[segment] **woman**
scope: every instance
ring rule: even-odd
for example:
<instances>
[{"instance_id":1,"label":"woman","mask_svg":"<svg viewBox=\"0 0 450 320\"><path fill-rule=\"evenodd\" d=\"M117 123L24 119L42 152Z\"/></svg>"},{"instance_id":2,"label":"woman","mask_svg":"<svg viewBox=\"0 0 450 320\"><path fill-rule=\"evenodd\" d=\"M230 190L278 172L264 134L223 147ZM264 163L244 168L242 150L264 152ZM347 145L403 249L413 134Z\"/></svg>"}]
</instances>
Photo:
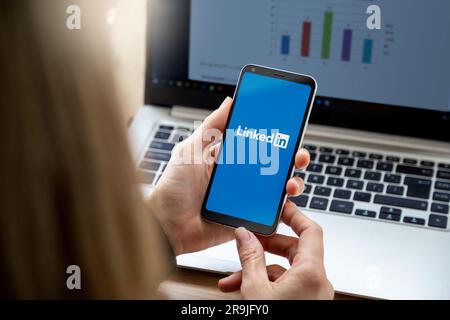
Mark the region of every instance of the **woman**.
<instances>
[{"instance_id":1,"label":"woman","mask_svg":"<svg viewBox=\"0 0 450 320\"><path fill-rule=\"evenodd\" d=\"M30 0L19 1L5 0L0 3L0 30L2 46L0 50L1 86L0 140L2 145L0 192L2 207L0 213L0 296L10 298L154 298L159 284L174 264L174 255L200 250L236 238L243 271L220 280L219 286L222 291L241 290L244 298L296 299L301 298L333 298L333 290L325 275L321 229L297 210L293 203L287 202L282 218L298 234L299 238L278 235L268 238L259 238L242 228L235 230L205 222L200 215L200 207L211 172L211 164L178 164L177 157L191 150L191 146L203 138L199 130L176 148L171 161L152 195L145 201L141 198L127 144L125 128L121 126L120 100L115 90L107 46L100 22L102 1L96 2L100 8L83 11L82 30L66 30L66 8L73 3L86 7L90 1ZM216 128L223 131L232 100L228 99L205 120L200 129ZM68 265L78 265L82 271L81 290L68 290L66 284ZM293 266L289 271L277 266L265 267L264 250L287 257ZM296 195L303 189L303 182L295 177L289 181L286 187L289 194ZM309 161L309 154L302 149L296 156L296 167L305 167ZM215 148L203 140L204 152L213 158Z\"/></svg>"}]
</instances>

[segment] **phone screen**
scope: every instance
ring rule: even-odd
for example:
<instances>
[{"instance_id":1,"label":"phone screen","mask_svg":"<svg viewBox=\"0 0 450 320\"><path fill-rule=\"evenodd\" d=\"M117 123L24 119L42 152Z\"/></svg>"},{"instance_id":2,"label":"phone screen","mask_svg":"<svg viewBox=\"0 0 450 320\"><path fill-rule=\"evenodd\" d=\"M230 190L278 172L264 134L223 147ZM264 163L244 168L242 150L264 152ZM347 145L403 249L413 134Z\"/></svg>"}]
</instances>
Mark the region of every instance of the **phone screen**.
<instances>
[{"instance_id":1,"label":"phone screen","mask_svg":"<svg viewBox=\"0 0 450 320\"><path fill-rule=\"evenodd\" d=\"M245 72L241 77L221 149L204 206L208 211L268 226L273 226L285 194L285 183L290 176L294 158L308 111L313 88L309 85L255 73Z\"/></svg>"}]
</instances>

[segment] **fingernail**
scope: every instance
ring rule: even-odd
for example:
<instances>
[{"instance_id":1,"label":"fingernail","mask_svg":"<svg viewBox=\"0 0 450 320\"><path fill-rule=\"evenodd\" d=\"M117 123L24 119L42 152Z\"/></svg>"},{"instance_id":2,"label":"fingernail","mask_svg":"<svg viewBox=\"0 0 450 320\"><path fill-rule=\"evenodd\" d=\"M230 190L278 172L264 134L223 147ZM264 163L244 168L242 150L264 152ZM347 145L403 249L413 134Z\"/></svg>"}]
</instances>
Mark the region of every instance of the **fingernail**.
<instances>
[{"instance_id":1,"label":"fingernail","mask_svg":"<svg viewBox=\"0 0 450 320\"><path fill-rule=\"evenodd\" d=\"M236 239L239 246L246 243L250 241L251 240L251 236L250 232L243 227L240 227L235 230Z\"/></svg>"},{"instance_id":2,"label":"fingernail","mask_svg":"<svg viewBox=\"0 0 450 320\"><path fill-rule=\"evenodd\" d=\"M232 101L232 98L228 96L227 96L223 102L222 102L221 106L223 106L227 104L231 99Z\"/></svg>"}]
</instances>

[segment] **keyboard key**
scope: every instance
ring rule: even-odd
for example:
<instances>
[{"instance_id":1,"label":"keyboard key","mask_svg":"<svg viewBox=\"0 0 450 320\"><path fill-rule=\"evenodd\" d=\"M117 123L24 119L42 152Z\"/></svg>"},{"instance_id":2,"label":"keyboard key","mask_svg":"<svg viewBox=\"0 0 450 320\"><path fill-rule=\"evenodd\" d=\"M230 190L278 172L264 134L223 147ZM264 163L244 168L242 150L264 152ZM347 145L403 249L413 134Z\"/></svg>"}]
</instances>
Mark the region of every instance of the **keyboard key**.
<instances>
[{"instance_id":1,"label":"keyboard key","mask_svg":"<svg viewBox=\"0 0 450 320\"><path fill-rule=\"evenodd\" d=\"M366 202L370 202L371 198L371 194L370 193L362 192L355 192L354 195L353 200L358 201Z\"/></svg>"},{"instance_id":2,"label":"keyboard key","mask_svg":"<svg viewBox=\"0 0 450 320\"><path fill-rule=\"evenodd\" d=\"M369 169L372 169L374 165L374 162L372 160L368 160L360 159L357 163L357 167Z\"/></svg>"},{"instance_id":3,"label":"keyboard key","mask_svg":"<svg viewBox=\"0 0 450 320\"><path fill-rule=\"evenodd\" d=\"M433 196L433 200L437 201L450 202L450 195L449 193L435 192L434 192Z\"/></svg>"},{"instance_id":4,"label":"keyboard key","mask_svg":"<svg viewBox=\"0 0 450 320\"><path fill-rule=\"evenodd\" d=\"M178 128L177 126L177 130L183 131L187 133L191 133L192 131L192 129L191 128L179 126Z\"/></svg>"},{"instance_id":5,"label":"keyboard key","mask_svg":"<svg viewBox=\"0 0 450 320\"><path fill-rule=\"evenodd\" d=\"M319 158L319 162L328 163L334 163L335 159L335 156L334 155L326 154L321 154Z\"/></svg>"},{"instance_id":6,"label":"keyboard key","mask_svg":"<svg viewBox=\"0 0 450 320\"><path fill-rule=\"evenodd\" d=\"M402 163L415 165L419 162L415 159L408 158L404 158L403 161L404 162Z\"/></svg>"},{"instance_id":7,"label":"keyboard key","mask_svg":"<svg viewBox=\"0 0 450 320\"><path fill-rule=\"evenodd\" d=\"M330 196L331 192L331 188L327 187L317 186L316 187L314 191L315 196L316 195L323 196Z\"/></svg>"},{"instance_id":8,"label":"keyboard key","mask_svg":"<svg viewBox=\"0 0 450 320\"><path fill-rule=\"evenodd\" d=\"M341 155L348 155L351 153L347 150L343 149L337 149L336 152L336 154Z\"/></svg>"},{"instance_id":9,"label":"keyboard key","mask_svg":"<svg viewBox=\"0 0 450 320\"><path fill-rule=\"evenodd\" d=\"M358 209L355 211L355 215L360 216L374 218L376 217L376 212L374 211L362 209Z\"/></svg>"},{"instance_id":10,"label":"keyboard key","mask_svg":"<svg viewBox=\"0 0 450 320\"><path fill-rule=\"evenodd\" d=\"M298 206L301 207L306 207L309 199L309 197L305 195L299 195L301 196L294 197L290 197L289 199Z\"/></svg>"},{"instance_id":11,"label":"keyboard key","mask_svg":"<svg viewBox=\"0 0 450 320\"><path fill-rule=\"evenodd\" d=\"M169 138L170 134L171 133L167 132L158 131L157 133L156 131L155 138L163 140L167 140Z\"/></svg>"},{"instance_id":12,"label":"keyboard key","mask_svg":"<svg viewBox=\"0 0 450 320\"><path fill-rule=\"evenodd\" d=\"M378 162L377 167L376 165L376 170L383 171L391 172L393 169L393 164L388 162Z\"/></svg>"},{"instance_id":13,"label":"keyboard key","mask_svg":"<svg viewBox=\"0 0 450 320\"><path fill-rule=\"evenodd\" d=\"M431 187L431 180L418 178L409 177L405 177L404 182L405 185L408 186L407 194L406 195L410 197L415 197L419 198L428 199L430 195Z\"/></svg>"},{"instance_id":14,"label":"keyboard key","mask_svg":"<svg viewBox=\"0 0 450 320\"><path fill-rule=\"evenodd\" d=\"M327 208L328 203L328 199L324 198L316 197L314 197L311 199L310 206L308 206L312 209L326 210Z\"/></svg>"},{"instance_id":15,"label":"keyboard key","mask_svg":"<svg viewBox=\"0 0 450 320\"><path fill-rule=\"evenodd\" d=\"M155 177L155 173L151 172L143 171L139 170L138 173L139 179L141 183L150 184L152 184Z\"/></svg>"},{"instance_id":16,"label":"keyboard key","mask_svg":"<svg viewBox=\"0 0 450 320\"><path fill-rule=\"evenodd\" d=\"M413 175L426 176L430 177L433 175L434 171L433 169L419 167L415 167L404 165L399 165L401 164L397 165L396 172L399 173L411 174Z\"/></svg>"},{"instance_id":17,"label":"keyboard key","mask_svg":"<svg viewBox=\"0 0 450 320\"><path fill-rule=\"evenodd\" d=\"M311 174L310 174L308 178L308 182L313 183L319 184L323 184L325 177L321 175Z\"/></svg>"},{"instance_id":18,"label":"keyboard key","mask_svg":"<svg viewBox=\"0 0 450 320\"><path fill-rule=\"evenodd\" d=\"M364 185L363 181L355 180L351 180L351 179L347 181L347 183L346 187L350 189L354 189L361 190L363 189L363 185Z\"/></svg>"},{"instance_id":19,"label":"keyboard key","mask_svg":"<svg viewBox=\"0 0 450 320\"><path fill-rule=\"evenodd\" d=\"M312 190L312 186L309 184L305 184L305 188L303 192L303 194L309 194L311 191Z\"/></svg>"},{"instance_id":20,"label":"keyboard key","mask_svg":"<svg viewBox=\"0 0 450 320\"><path fill-rule=\"evenodd\" d=\"M399 195L403 195L404 191L405 188L401 186L392 185L388 185L386 191L386 193L391 194Z\"/></svg>"},{"instance_id":21,"label":"keyboard key","mask_svg":"<svg viewBox=\"0 0 450 320\"><path fill-rule=\"evenodd\" d=\"M401 214L402 210L401 209L388 207L383 206L382 208L381 206L380 212L386 213L390 213Z\"/></svg>"},{"instance_id":22,"label":"keyboard key","mask_svg":"<svg viewBox=\"0 0 450 320\"><path fill-rule=\"evenodd\" d=\"M353 212L353 208L354 204L352 202L337 200L332 200L330 207L330 211L332 211L342 213L350 214Z\"/></svg>"},{"instance_id":23,"label":"keyboard key","mask_svg":"<svg viewBox=\"0 0 450 320\"><path fill-rule=\"evenodd\" d=\"M319 150L320 152L325 153L332 153L333 151L333 149L328 147L320 147Z\"/></svg>"},{"instance_id":24,"label":"keyboard key","mask_svg":"<svg viewBox=\"0 0 450 320\"><path fill-rule=\"evenodd\" d=\"M310 163L312 164L309 164L307 168L305 169L310 172L321 173L323 169L323 165L315 163Z\"/></svg>"},{"instance_id":25,"label":"keyboard key","mask_svg":"<svg viewBox=\"0 0 450 320\"><path fill-rule=\"evenodd\" d=\"M431 211L434 212L439 213L448 214L449 210L449 206L447 204L433 203L432 203L431 207Z\"/></svg>"},{"instance_id":26,"label":"keyboard key","mask_svg":"<svg viewBox=\"0 0 450 320\"><path fill-rule=\"evenodd\" d=\"M354 169L348 168L347 170L346 168L345 175L347 177L356 178L360 178L362 173L362 171L358 169Z\"/></svg>"},{"instance_id":27,"label":"keyboard key","mask_svg":"<svg viewBox=\"0 0 450 320\"><path fill-rule=\"evenodd\" d=\"M353 166L354 162L354 159L353 158L341 157L338 160L338 164L341 165L349 166Z\"/></svg>"},{"instance_id":28,"label":"keyboard key","mask_svg":"<svg viewBox=\"0 0 450 320\"><path fill-rule=\"evenodd\" d=\"M366 187L367 192L368 191L382 193L384 189L384 185L379 183L377 183L369 182Z\"/></svg>"},{"instance_id":29,"label":"keyboard key","mask_svg":"<svg viewBox=\"0 0 450 320\"><path fill-rule=\"evenodd\" d=\"M421 210L427 210L428 206L427 202L425 201L416 200L410 199L391 196L376 194L374 198L374 203L379 204L394 206L414 209Z\"/></svg>"},{"instance_id":30,"label":"keyboard key","mask_svg":"<svg viewBox=\"0 0 450 320\"><path fill-rule=\"evenodd\" d=\"M435 189L441 190L450 191L450 182L438 181L436 181L435 185Z\"/></svg>"},{"instance_id":31,"label":"keyboard key","mask_svg":"<svg viewBox=\"0 0 450 320\"><path fill-rule=\"evenodd\" d=\"M400 160L400 158L396 156L387 156L386 159L387 161L394 162L399 162Z\"/></svg>"},{"instance_id":32,"label":"keyboard key","mask_svg":"<svg viewBox=\"0 0 450 320\"><path fill-rule=\"evenodd\" d=\"M366 153L364 152L357 151L353 151L352 154L355 157L361 158L365 158L366 157Z\"/></svg>"},{"instance_id":33,"label":"keyboard key","mask_svg":"<svg viewBox=\"0 0 450 320\"><path fill-rule=\"evenodd\" d=\"M381 173L379 172L370 171L366 171L364 177L364 179L374 181L380 181L381 179Z\"/></svg>"},{"instance_id":34,"label":"keyboard key","mask_svg":"<svg viewBox=\"0 0 450 320\"><path fill-rule=\"evenodd\" d=\"M381 219L393 221L400 221L401 217L402 216L398 214L384 213L380 213L380 214L379 218Z\"/></svg>"},{"instance_id":35,"label":"keyboard key","mask_svg":"<svg viewBox=\"0 0 450 320\"><path fill-rule=\"evenodd\" d=\"M315 161L317 157L317 154L314 152L310 152L310 161Z\"/></svg>"},{"instance_id":36,"label":"keyboard key","mask_svg":"<svg viewBox=\"0 0 450 320\"><path fill-rule=\"evenodd\" d=\"M150 146L150 148L163 150L167 151L171 151L174 148L175 144L171 143L161 142L157 141L153 141Z\"/></svg>"},{"instance_id":37,"label":"keyboard key","mask_svg":"<svg viewBox=\"0 0 450 320\"><path fill-rule=\"evenodd\" d=\"M152 171L156 171L158 170L160 166L160 162L147 161L143 160L145 161L142 161L139 167L142 169L150 170Z\"/></svg>"},{"instance_id":38,"label":"keyboard key","mask_svg":"<svg viewBox=\"0 0 450 320\"><path fill-rule=\"evenodd\" d=\"M380 160L384 157L380 154L371 153L369 156L370 159L379 160Z\"/></svg>"},{"instance_id":39,"label":"keyboard key","mask_svg":"<svg viewBox=\"0 0 450 320\"><path fill-rule=\"evenodd\" d=\"M327 181L327 185L331 186L342 187L344 183L344 179L340 178L333 177L329 177Z\"/></svg>"},{"instance_id":40,"label":"keyboard key","mask_svg":"<svg viewBox=\"0 0 450 320\"><path fill-rule=\"evenodd\" d=\"M428 161L424 160L420 162L420 165L425 166L432 167L436 164L434 162L430 161Z\"/></svg>"},{"instance_id":41,"label":"keyboard key","mask_svg":"<svg viewBox=\"0 0 450 320\"><path fill-rule=\"evenodd\" d=\"M182 134L176 133L178 134L175 134L173 138L172 137L172 141L175 143L178 143L183 141L189 137L190 136L186 134Z\"/></svg>"},{"instance_id":42,"label":"keyboard key","mask_svg":"<svg viewBox=\"0 0 450 320\"><path fill-rule=\"evenodd\" d=\"M403 220L404 223L406 223L418 225L425 225L425 219L413 217L405 216Z\"/></svg>"},{"instance_id":43,"label":"keyboard key","mask_svg":"<svg viewBox=\"0 0 450 320\"><path fill-rule=\"evenodd\" d=\"M439 163L438 166L439 168L446 169L450 169L450 163Z\"/></svg>"},{"instance_id":44,"label":"keyboard key","mask_svg":"<svg viewBox=\"0 0 450 320\"><path fill-rule=\"evenodd\" d=\"M400 183L401 179L401 177L400 175L392 174L385 174L384 178L384 182L393 183Z\"/></svg>"},{"instance_id":45,"label":"keyboard key","mask_svg":"<svg viewBox=\"0 0 450 320\"><path fill-rule=\"evenodd\" d=\"M340 167L332 166L328 166L326 169L325 173L327 174L334 175L341 175L342 171L342 168Z\"/></svg>"},{"instance_id":46,"label":"keyboard key","mask_svg":"<svg viewBox=\"0 0 450 320\"><path fill-rule=\"evenodd\" d=\"M174 128L173 126L169 125L161 125L160 124L159 129L164 130L172 131Z\"/></svg>"},{"instance_id":47,"label":"keyboard key","mask_svg":"<svg viewBox=\"0 0 450 320\"><path fill-rule=\"evenodd\" d=\"M441 179L450 180L450 171L446 171L440 170L437 172L437 178Z\"/></svg>"},{"instance_id":48,"label":"keyboard key","mask_svg":"<svg viewBox=\"0 0 450 320\"><path fill-rule=\"evenodd\" d=\"M381 219L393 221L400 221L401 217L401 210L392 208L382 207L380 211L380 213L379 218Z\"/></svg>"},{"instance_id":49,"label":"keyboard key","mask_svg":"<svg viewBox=\"0 0 450 320\"><path fill-rule=\"evenodd\" d=\"M305 173L303 172L295 172L293 176L296 177L298 177L302 179L305 179Z\"/></svg>"},{"instance_id":50,"label":"keyboard key","mask_svg":"<svg viewBox=\"0 0 450 320\"><path fill-rule=\"evenodd\" d=\"M440 228L444 228L444 230L447 226L447 224L448 218L445 216L443 216L432 214L429 217L428 226Z\"/></svg>"},{"instance_id":51,"label":"keyboard key","mask_svg":"<svg viewBox=\"0 0 450 320\"><path fill-rule=\"evenodd\" d=\"M150 151L148 151L145 156L146 159L151 159L163 161L169 161L171 156L170 153L165 153Z\"/></svg>"},{"instance_id":52,"label":"keyboard key","mask_svg":"<svg viewBox=\"0 0 450 320\"><path fill-rule=\"evenodd\" d=\"M339 189L335 189L334 193L334 197L336 198L345 199L350 199L351 195L351 191L347 190Z\"/></svg>"},{"instance_id":53,"label":"keyboard key","mask_svg":"<svg viewBox=\"0 0 450 320\"><path fill-rule=\"evenodd\" d=\"M308 144L307 144L302 147L309 151L315 151L317 150L317 146Z\"/></svg>"}]
</instances>

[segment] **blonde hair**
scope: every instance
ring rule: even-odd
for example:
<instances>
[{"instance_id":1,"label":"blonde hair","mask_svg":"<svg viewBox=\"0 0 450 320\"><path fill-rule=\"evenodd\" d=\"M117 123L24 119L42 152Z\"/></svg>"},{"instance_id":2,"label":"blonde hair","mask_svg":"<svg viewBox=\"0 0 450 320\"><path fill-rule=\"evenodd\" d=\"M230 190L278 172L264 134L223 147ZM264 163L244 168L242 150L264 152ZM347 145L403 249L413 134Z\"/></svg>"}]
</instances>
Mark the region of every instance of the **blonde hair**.
<instances>
[{"instance_id":1,"label":"blonde hair","mask_svg":"<svg viewBox=\"0 0 450 320\"><path fill-rule=\"evenodd\" d=\"M142 200L135 178L135 172L126 141L126 130L119 113L120 99L116 93L105 37L99 22L102 12L94 10L82 10L82 30L66 30L66 9L69 4L79 4L82 9L88 7L92 1L30 0L1 0L0 5L0 74L0 143L2 150L0 161L0 296L15 298L54 298L77 297L110 298L152 298L167 266L167 253L161 242L161 236ZM66 267L77 264L81 269L81 290L69 291L66 286ZM95 1L100 6L106 1Z\"/></svg>"}]
</instances>

